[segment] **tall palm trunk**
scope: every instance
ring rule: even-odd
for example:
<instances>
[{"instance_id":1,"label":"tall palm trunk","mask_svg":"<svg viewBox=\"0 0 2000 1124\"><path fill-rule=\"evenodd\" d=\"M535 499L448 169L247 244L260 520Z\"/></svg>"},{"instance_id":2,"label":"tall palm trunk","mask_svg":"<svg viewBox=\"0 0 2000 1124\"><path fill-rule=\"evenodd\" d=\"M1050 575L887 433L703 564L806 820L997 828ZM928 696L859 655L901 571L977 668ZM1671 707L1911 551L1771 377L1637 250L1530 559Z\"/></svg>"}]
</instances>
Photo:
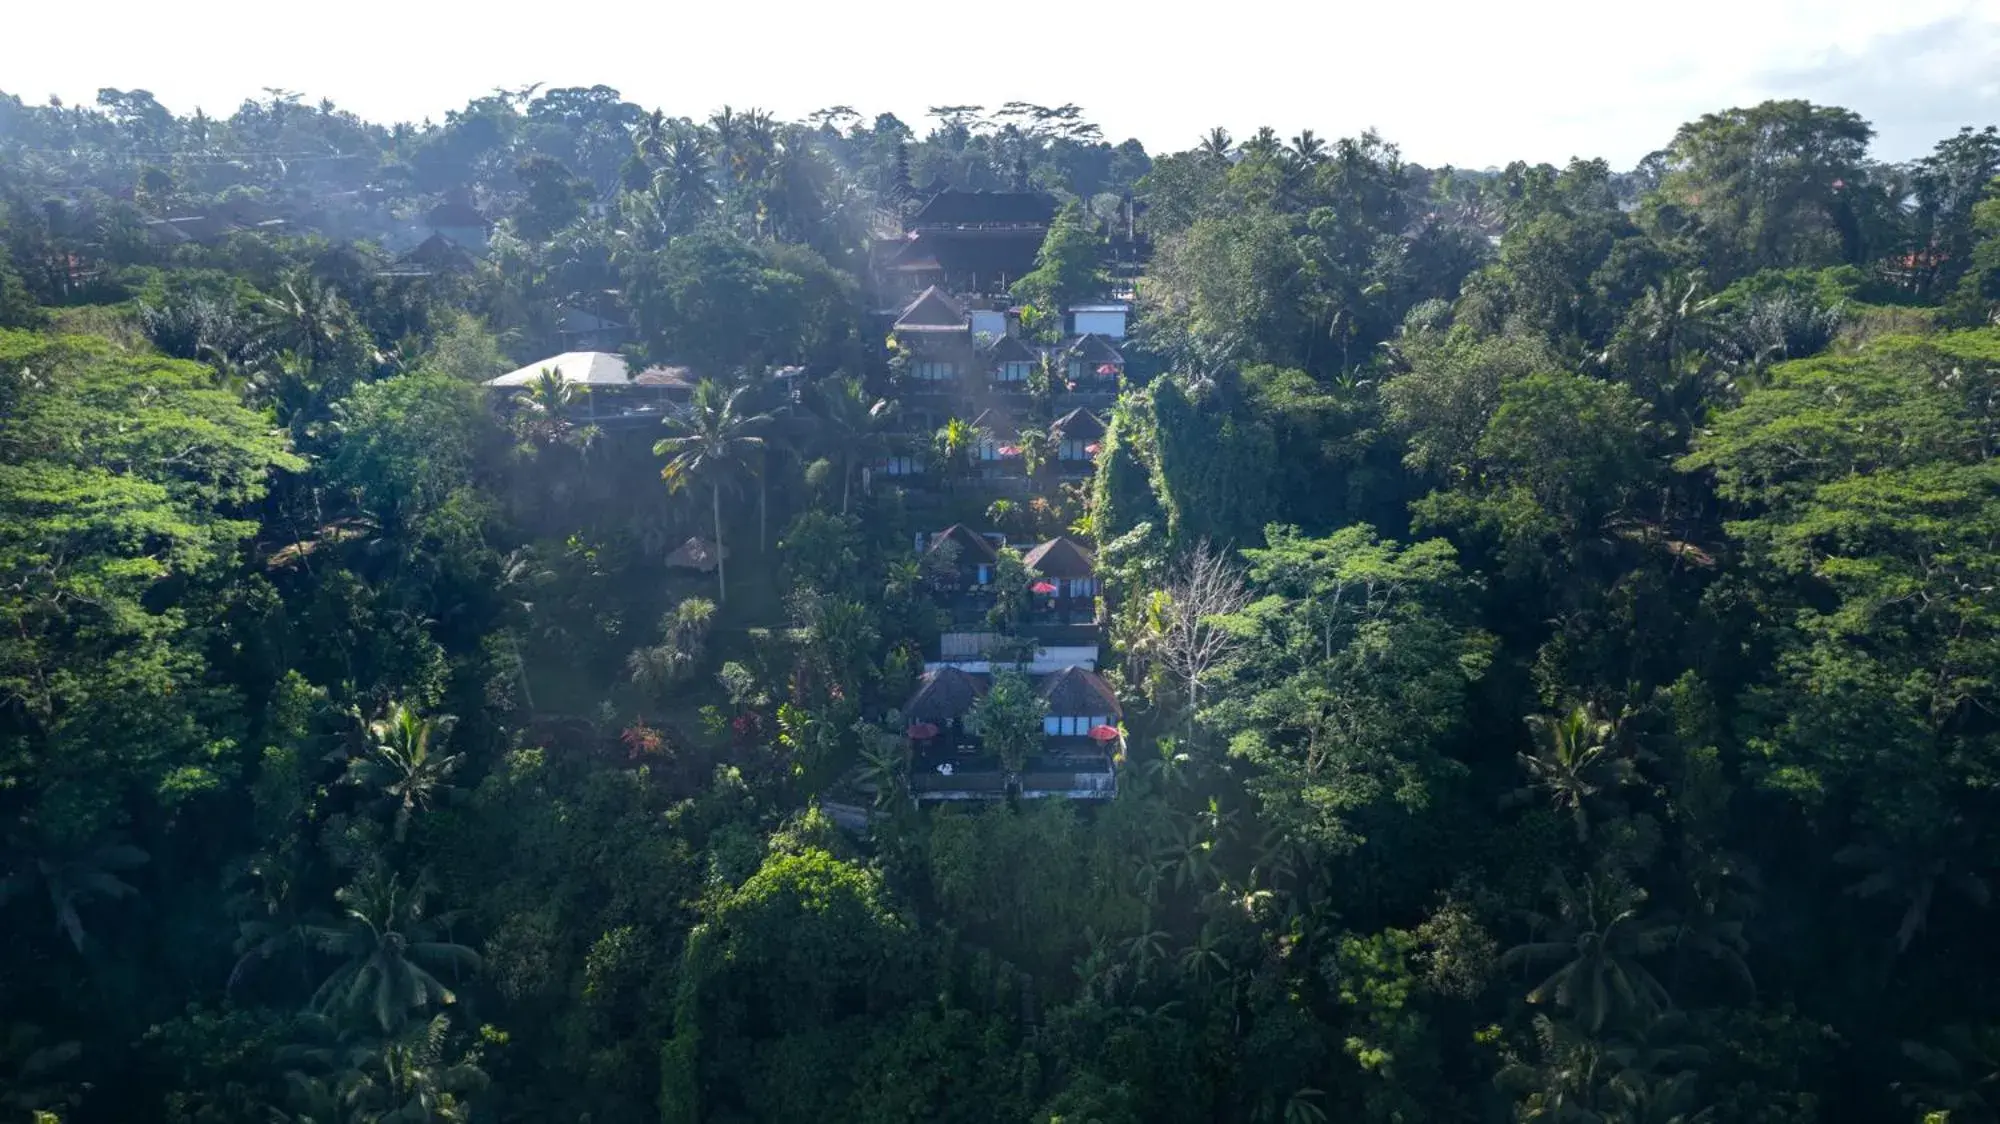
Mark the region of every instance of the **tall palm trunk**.
<instances>
[{"instance_id":1,"label":"tall palm trunk","mask_svg":"<svg viewBox=\"0 0 2000 1124\"><path fill-rule=\"evenodd\" d=\"M841 513L844 515L848 514L853 472L852 456L844 456L842 461L843 467L843 484Z\"/></svg>"},{"instance_id":2,"label":"tall palm trunk","mask_svg":"<svg viewBox=\"0 0 2000 1124\"><path fill-rule=\"evenodd\" d=\"M716 561L718 580L718 604L726 603L726 581L723 536L720 502L719 481L712 484L712 503L715 532Z\"/></svg>"}]
</instances>

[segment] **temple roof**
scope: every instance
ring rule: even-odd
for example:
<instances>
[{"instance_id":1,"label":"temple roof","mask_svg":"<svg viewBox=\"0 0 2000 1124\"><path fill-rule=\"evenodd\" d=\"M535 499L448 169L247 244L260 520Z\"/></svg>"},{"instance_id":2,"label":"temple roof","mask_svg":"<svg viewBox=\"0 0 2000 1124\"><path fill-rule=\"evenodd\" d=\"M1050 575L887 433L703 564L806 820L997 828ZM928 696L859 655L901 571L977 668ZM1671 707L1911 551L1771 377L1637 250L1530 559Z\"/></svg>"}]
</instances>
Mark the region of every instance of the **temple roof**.
<instances>
[{"instance_id":1,"label":"temple roof","mask_svg":"<svg viewBox=\"0 0 2000 1124\"><path fill-rule=\"evenodd\" d=\"M964 191L947 188L932 196L910 221L912 226L987 224L1020 224L1048 226L1057 212L1054 197L1038 192L1004 192Z\"/></svg>"}]
</instances>

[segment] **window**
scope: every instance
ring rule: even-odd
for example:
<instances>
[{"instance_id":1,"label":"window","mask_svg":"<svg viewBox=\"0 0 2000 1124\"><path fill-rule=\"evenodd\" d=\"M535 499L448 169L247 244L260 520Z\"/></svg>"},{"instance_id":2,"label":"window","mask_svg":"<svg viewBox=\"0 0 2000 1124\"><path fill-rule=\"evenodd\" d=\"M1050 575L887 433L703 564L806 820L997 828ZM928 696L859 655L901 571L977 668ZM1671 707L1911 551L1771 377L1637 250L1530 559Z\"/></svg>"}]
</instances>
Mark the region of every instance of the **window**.
<instances>
[{"instance_id":1,"label":"window","mask_svg":"<svg viewBox=\"0 0 2000 1124\"><path fill-rule=\"evenodd\" d=\"M992 577L992 567L987 564L979 564L977 572L977 583L983 586L991 583Z\"/></svg>"},{"instance_id":2,"label":"window","mask_svg":"<svg viewBox=\"0 0 2000 1124\"><path fill-rule=\"evenodd\" d=\"M920 474L922 469L920 460L913 456L901 455L887 457L879 468L882 474L889 476L904 476Z\"/></svg>"},{"instance_id":3,"label":"window","mask_svg":"<svg viewBox=\"0 0 2000 1124\"><path fill-rule=\"evenodd\" d=\"M955 363L940 361L918 361L911 367L914 378L920 381L933 382L951 381L957 377L957 368Z\"/></svg>"},{"instance_id":4,"label":"window","mask_svg":"<svg viewBox=\"0 0 2000 1124\"><path fill-rule=\"evenodd\" d=\"M1108 724L1108 716L1057 716L1051 715L1044 718L1044 736L1060 736L1085 737L1095 726Z\"/></svg>"},{"instance_id":5,"label":"window","mask_svg":"<svg viewBox=\"0 0 2000 1124\"><path fill-rule=\"evenodd\" d=\"M1082 360L1073 358L1068 363L1067 376L1070 381L1082 380L1084 368Z\"/></svg>"},{"instance_id":6,"label":"window","mask_svg":"<svg viewBox=\"0 0 2000 1124\"><path fill-rule=\"evenodd\" d=\"M1066 596L1074 598L1081 598L1094 596L1096 592L1096 582L1094 578L1084 578L1080 579L1065 579L1067 589Z\"/></svg>"},{"instance_id":7,"label":"window","mask_svg":"<svg viewBox=\"0 0 2000 1124\"><path fill-rule=\"evenodd\" d=\"M1028 378L1031 367L1030 363L1023 361L1010 361L1001 365L996 372L995 377L997 381L1012 383L1025 382Z\"/></svg>"},{"instance_id":8,"label":"window","mask_svg":"<svg viewBox=\"0 0 2000 1124\"><path fill-rule=\"evenodd\" d=\"M1059 451L1060 459L1073 461L1090 459L1085 447L1089 442L1077 439L1065 439L1060 442Z\"/></svg>"}]
</instances>

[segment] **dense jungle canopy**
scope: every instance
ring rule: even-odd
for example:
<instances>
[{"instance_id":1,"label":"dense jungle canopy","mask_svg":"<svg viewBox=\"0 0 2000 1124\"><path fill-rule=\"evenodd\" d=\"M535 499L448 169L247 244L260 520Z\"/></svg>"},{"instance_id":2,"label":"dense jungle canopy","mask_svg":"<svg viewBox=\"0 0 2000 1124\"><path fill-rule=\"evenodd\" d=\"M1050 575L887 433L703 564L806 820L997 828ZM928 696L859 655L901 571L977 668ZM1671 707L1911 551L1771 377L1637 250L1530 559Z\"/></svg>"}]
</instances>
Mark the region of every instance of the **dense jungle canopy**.
<instances>
[{"instance_id":1,"label":"dense jungle canopy","mask_svg":"<svg viewBox=\"0 0 2000 1124\"><path fill-rule=\"evenodd\" d=\"M1759 1124L2000 1122L2000 828L2000 132L1968 126L1908 165L1876 161L1859 114L1794 100L1719 111L1686 124L1636 167L1419 168L1385 138L1207 134L1171 154L1109 141L1076 105L937 106L923 127L836 106L795 122L728 106L701 120L664 116L600 87L494 92L433 124L384 126L277 91L224 117L172 114L144 91L104 89L94 105L0 105L0 1120L198 1124L458 1121ZM1048 201L1033 269L1005 279L993 378L1021 367L1014 428L945 409L913 313L884 296L884 246L949 194ZM581 351L686 380L662 417L607 413L574 369L496 392L495 376ZM957 551L911 550L955 524L1006 536L976 577L990 676L939 681L939 648L963 627ZM996 800L929 801L923 705L948 708L1007 787ZM1023 797L1015 783L1056 735L1114 745L1114 798ZM1053 589L1102 633L1093 676L1027 677ZM1075 323L1129 306L1116 346ZM1087 436L1066 403L1104 388Z\"/></svg>"}]
</instances>

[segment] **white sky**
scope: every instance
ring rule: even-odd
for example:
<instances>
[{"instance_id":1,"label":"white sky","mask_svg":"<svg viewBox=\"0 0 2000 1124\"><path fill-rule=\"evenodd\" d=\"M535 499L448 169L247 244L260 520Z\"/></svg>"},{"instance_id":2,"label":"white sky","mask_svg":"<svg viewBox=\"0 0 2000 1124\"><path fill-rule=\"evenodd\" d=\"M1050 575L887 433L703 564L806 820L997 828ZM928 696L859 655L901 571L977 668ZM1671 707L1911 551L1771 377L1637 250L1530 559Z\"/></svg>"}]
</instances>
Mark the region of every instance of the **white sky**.
<instances>
[{"instance_id":1,"label":"white sky","mask_svg":"<svg viewBox=\"0 0 2000 1124\"><path fill-rule=\"evenodd\" d=\"M1622 168L1666 143L1678 124L1708 111L1783 95L1848 106L1876 123L1878 157L1909 159L1961 125L2000 122L2000 0L1684 0L1672 5L1593 0L1247 1L1115 5L1023 0L999 4L848 4L799 0L689 3L684 0L603 0L588 4L485 0L347 0L333 5L273 4L266 0L96 0L88 5L22 2L6 21L15 48L0 57L0 89L29 99L91 100L99 86L148 89L172 109L224 115L265 86L296 90L379 120L434 118L497 86L610 84L639 105L699 116L724 103L798 117L825 104L894 112L923 132L927 105L1078 102L1113 141L1136 135L1152 152L1182 149L1218 123L1240 137L1267 123L1288 137L1305 126L1331 138L1374 126L1418 163L1469 167L1600 154Z\"/></svg>"}]
</instances>

